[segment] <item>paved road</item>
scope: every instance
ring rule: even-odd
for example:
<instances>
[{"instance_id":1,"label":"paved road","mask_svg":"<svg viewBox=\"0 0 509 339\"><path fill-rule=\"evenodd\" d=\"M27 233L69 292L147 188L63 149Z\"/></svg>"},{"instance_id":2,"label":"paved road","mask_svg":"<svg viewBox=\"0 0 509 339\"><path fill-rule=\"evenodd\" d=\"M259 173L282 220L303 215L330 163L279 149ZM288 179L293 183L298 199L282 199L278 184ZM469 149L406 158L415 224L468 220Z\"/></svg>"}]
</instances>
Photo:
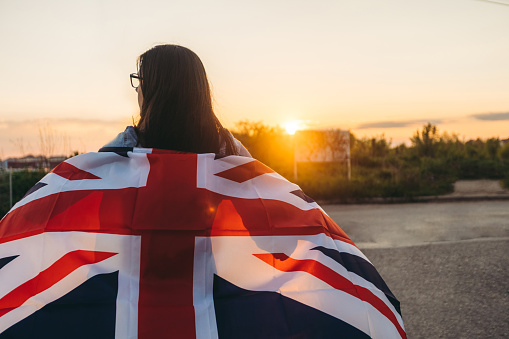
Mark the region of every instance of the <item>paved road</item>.
<instances>
[{"instance_id":1,"label":"paved road","mask_svg":"<svg viewBox=\"0 0 509 339\"><path fill-rule=\"evenodd\" d=\"M327 212L359 246L377 268L401 303L404 323L409 338L509 338L509 201L485 201L481 202L466 202L378 205L333 205L323 206Z\"/></svg>"},{"instance_id":2,"label":"paved road","mask_svg":"<svg viewBox=\"0 0 509 339\"><path fill-rule=\"evenodd\" d=\"M452 242L464 240L486 238L500 238L509 237L509 200L495 201L424 203L361 205L328 205L322 206L326 211L360 248L389 248L441 242Z\"/></svg>"}]
</instances>

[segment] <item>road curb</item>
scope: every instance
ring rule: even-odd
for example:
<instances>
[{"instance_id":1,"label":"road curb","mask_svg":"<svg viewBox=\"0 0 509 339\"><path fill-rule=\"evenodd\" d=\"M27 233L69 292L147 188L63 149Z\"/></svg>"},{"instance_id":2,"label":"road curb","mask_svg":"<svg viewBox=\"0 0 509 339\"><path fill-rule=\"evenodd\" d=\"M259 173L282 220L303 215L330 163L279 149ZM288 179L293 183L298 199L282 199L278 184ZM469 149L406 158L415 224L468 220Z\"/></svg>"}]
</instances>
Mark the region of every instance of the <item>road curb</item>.
<instances>
[{"instance_id":1,"label":"road curb","mask_svg":"<svg viewBox=\"0 0 509 339\"><path fill-rule=\"evenodd\" d=\"M391 197L385 198L381 197L357 199L337 200L318 200L317 203L321 204L390 204L411 203L434 202L450 202L473 201L502 200L509 200L509 194L493 194L489 195L453 195L431 196L407 197Z\"/></svg>"}]
</instances>

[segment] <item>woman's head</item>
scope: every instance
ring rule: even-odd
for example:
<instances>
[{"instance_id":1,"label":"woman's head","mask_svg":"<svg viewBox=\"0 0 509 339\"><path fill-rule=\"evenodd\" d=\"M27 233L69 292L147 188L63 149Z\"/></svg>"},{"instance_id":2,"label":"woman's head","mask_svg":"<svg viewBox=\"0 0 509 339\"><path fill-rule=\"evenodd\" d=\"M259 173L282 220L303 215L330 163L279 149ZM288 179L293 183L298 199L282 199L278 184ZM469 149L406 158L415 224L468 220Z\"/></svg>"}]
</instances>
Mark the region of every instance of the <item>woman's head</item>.
<instances>
[{"instance_id":1,"label":"woman's head","mask_svg":"<svg viewBox=\"0 0 509 339\"><path fill-rule=\"evenodd\" d=\"M168 149L200 153L214 152L218 153L221 139L227 144L227 153L234 153L231 140L213 112L210 89L205 70L198 56L190 50L184 47L176 45L159 45L143 53L138 60L138 74L142 80L139 87L140 119L137 127L141 144L145 147Z\"/></svg>"}]
</instances>

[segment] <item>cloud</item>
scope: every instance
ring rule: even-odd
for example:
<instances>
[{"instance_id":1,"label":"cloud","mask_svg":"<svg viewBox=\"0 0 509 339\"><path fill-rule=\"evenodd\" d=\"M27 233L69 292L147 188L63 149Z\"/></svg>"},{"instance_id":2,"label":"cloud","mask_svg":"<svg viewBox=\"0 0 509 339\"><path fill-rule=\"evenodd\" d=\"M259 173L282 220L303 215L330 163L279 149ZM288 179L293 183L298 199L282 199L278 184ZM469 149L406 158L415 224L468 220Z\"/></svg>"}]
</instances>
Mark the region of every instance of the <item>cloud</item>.
<instances>
[{"instance_id":1,"label":"cloud","mask_svg":"<svg viewBox=\"0 0 509 339\"><path fill-rule=\"evenodd\" d=\"M476 114L470 115L473 117L479 120L492 121L509 120L509 112L505 112L507 113L486 113Z\"/></svg>"},{"instance_id":2,"label":"cloud","mask_svg":"<svg viewBox=\"0 0 509 339\"><path fill-rule=\"evenodd\" d=\"M39 119L17 120L4 120L0 119L0 128L10 128L19 126L34 125L36 126L41 125L50 125L56 127L63 125L98 126L116 126L122 123L122 120L113 120L91 119L67 118L63 118L59 119L55 118L48 119L44 119Z\"/></svg>"},{"instance_id":3,"label":"cloud","mask_svg":"<svg viewBox=\"0 0 509 339\"><path fill-rule=\"evenodd\" d=\"M503 5L509 5L509 1L507 0L480 0L483 1L490 2Z\"/></svg>"},{"instance_id":4,"label":"cloud","mask_svg":"<svg viewBox=\"0 0 509 339\"><path fill-rule=\"evenodd\" d=\"M389 121L369 122L360 124L355 128L359 129L382 128L397 128L406 127L419 124L424 124L429 122L435 124L442 123L442 120L408 120L406 121Z\"/></svg>"}]
</instances>

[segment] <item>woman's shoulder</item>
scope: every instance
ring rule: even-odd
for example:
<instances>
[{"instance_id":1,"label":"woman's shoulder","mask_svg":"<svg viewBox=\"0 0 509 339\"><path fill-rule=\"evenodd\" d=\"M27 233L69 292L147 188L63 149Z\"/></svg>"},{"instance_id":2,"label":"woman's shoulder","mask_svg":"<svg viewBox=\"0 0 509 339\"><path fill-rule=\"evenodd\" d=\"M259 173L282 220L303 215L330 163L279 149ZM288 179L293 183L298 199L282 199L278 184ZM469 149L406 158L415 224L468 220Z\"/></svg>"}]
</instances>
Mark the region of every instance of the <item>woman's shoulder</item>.
<instances>
[{"instance_id":1,"label":"woman's shoulder","mask_svg":"<svg viewBox=\"0 0 509 339\"><path fill-rule=\"evenodd\" d=\"M124 131L120 133L112 140L102 147L136 147L138 144L138 137L136 131L136 129L132 126L127 126Z\"/></svg>"},{"instance_id":2,"label":"woman's shoulder","mask_svg":"<svg viewBox=\"0 0 509 339\"><path fill-rule=\"evenodd\" d=\"M234 146L236 155L238 155L246 157L252 157L248 150L245 147L241 142L234 137L228 129L224 128L223 128L231 139L233 143L233 148ZM226 155L226 143L224 140L220 140L220 145L221 143L220 150L220 154Z\"/></svg>"}]
</instances>

